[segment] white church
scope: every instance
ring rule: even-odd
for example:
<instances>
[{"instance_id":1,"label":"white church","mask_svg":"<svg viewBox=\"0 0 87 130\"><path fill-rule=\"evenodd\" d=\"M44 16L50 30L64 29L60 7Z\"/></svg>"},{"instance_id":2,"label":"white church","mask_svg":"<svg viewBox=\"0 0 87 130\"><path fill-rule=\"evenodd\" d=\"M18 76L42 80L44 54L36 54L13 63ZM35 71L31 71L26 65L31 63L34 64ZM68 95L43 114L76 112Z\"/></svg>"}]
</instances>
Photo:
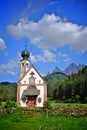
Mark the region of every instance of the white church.
<instances>
[{"instance_id":1,"label":"white church","mask_svg":"<svg viewBox=\"0 0 87 130\"><path fill-rule=\"evenodd\" d=\"M43 107L45 101L47 101L47 85L44 79L43 78L34 66L30 64L30 61L28 59L30 55L29 51L28 51L25 46L25 50L21 52L22 60L20 60L20 73L17 89L17 106L24 107Z\"/></svg>"}]
</instances>

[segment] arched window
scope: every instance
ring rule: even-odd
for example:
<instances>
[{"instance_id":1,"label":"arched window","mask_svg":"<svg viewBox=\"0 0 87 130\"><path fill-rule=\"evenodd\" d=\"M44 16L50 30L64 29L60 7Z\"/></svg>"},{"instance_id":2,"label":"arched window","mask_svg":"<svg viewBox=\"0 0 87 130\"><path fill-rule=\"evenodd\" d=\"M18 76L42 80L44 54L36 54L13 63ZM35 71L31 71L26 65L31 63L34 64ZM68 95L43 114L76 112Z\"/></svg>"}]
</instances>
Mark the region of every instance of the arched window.
<instances>
[{"instance_id":1,"label":"arched window","mask_svg":"<svg viewBox=\"0 0 87 130\"><path fill-rule=\"evenodd\" d=\"M30 85L31 84L35 84L35 78L34 77L30 77L29 80Z\"/></svg>"},{"instance_id":2,"label":"arched window","mask_svg":"<svg viewBox=\"0 0 87 130\"><path fill-rule=\"evenodd\" d=\"M29 66L27 62L26 66L28 69Z\"/></svg>"},{"instance_id":3,"label":"arched window","mask_svg":"<svg viewBox=\"0 0 87 130\"><path fill-rule=\"evenodd\" d=\"M24 68L24 63L22 63L21 65L22 71Z\"/></svg>"},{"instance_id":4,"label":"arched window","mask_svg":"<svg viewBox=\"0 0 87 130\"><path fill-rule=\"evenodd\" d=\"M41 103L41 98L39 96L38 101L38 103Z\"/></svg>"}]
</instances>

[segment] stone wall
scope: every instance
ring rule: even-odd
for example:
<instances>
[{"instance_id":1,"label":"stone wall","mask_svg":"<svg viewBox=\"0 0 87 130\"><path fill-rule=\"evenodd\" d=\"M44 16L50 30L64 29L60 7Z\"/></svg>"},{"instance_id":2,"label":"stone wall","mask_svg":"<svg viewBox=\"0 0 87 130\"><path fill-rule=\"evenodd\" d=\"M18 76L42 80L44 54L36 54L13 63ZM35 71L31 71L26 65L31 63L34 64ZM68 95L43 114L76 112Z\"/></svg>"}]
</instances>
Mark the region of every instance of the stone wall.
<instances>
[{"instance_id":1,"label":"stone wall","mask_svg":"<svg viewBox=\"0 0 87 130\"><path fill-rule=\"evenodd\" d=\"M51 111L52 114L58 114L71 115L87 115L87 108L72 108L68 107L66 108L53 108Z\"/></svg>"}]
</instances>

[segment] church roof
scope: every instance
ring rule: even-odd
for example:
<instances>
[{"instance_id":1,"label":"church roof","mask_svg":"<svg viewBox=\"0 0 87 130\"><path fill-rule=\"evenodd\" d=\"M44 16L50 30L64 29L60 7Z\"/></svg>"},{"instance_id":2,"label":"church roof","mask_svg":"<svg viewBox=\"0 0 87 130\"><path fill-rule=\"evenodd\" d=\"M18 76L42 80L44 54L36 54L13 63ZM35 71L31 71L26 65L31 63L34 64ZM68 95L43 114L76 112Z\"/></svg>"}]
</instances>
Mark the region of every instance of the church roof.
<instances>
[{"instance_id":1,"label":"church roof","mask_svg":"<svg viewBox=\"0 0 87 130\"><path fill-rule=\"evenodd\" d=\"M30 55L30 53L26 48L25 46L25 50L21 52L21 56L23 57L23 60L28 60L28 59Z\"/></svg>"},{"instance_id":2,"label":"church roof","mask_svg":"<svg viewBox=\"0 0 87 130\"><path fill-rule=\"evenodd\" d=\"M23 96L36 96L40 94L40 90L37 89L32 86L30 87L32 88L29 88L25 90L24 89Z\"/></svg>"}]
</instances>

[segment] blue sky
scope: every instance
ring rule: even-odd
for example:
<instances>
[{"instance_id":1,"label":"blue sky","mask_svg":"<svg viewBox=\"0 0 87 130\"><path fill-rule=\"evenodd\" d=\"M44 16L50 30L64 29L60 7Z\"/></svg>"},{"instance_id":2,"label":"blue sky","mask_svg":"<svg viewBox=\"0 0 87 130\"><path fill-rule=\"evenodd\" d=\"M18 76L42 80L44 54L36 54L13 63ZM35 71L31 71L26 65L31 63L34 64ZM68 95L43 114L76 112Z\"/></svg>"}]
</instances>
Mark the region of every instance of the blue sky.
<instances>
[{"instance_id":1,"label":"blue sky","mask_svg":"<svg viewBox=\"0 0 87 130\"><path fill-rule=\"evenodd\" d=\"M26 41L27 41L27 48L30 52L31 54L30 59L32 63L42 75L46 74L49 70L51 73L53 69L57 66L61 69L64 70L70 63L83 64L87 65L87 0L0 0L0 82L7 81L13 82L17 82L18 80L20 69L21 51L23 51L24 50Z\"/></svg>"}]
</instances>

